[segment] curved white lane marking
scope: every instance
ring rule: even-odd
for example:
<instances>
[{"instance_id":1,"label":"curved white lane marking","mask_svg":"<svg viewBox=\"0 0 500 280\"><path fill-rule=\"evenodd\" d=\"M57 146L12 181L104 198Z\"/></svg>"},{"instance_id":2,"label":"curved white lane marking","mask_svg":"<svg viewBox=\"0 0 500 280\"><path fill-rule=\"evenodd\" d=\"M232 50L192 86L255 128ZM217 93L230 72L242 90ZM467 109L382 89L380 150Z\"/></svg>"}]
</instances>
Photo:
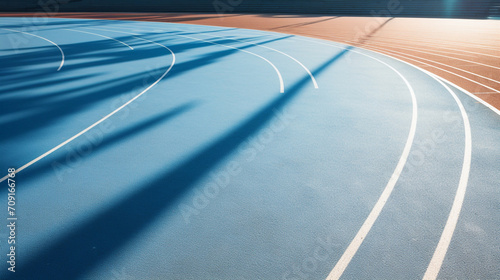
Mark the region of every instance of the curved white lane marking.
<instances>
[{"instance_id":1,"label":"curved white lane marking","mask_svg":"<svg viewBox=\"0 0 500 280\"><path fill-rule=\"evenodd\" d=\"M391 54L391 51L383 50L377 48L371 47L366 47L366 49L390 56L396 56L403 57L406 59L418 62L418 63L426 65L451 74L461 78L472 82L481 86L489 89L498 93L500 93L500 91L496 89L483 84L471 79L455 73L433 65L411 58L406 55L396 54Z\"/></svg>"},{"instance_id":2,"label":"curved white lane marking","mask_svg":"<svg viewBox=\"0 0 500 280\"><path fill-rule=\"evenodd\" d=\"M228 39L235 41L253 45L256 46L268 49L279 53L286 56L294 61L298 64L307 72L310 77L315 88L318 89L318 85L316 80L315 78L308 68L298 60L295 58L279 50L263 45L254 43L239 39L237 39L230 37L219 36L213 35L209 35L217 38ZM202 35L209 36L204 34L199 34L200 35Z\"/></svg>"},{"instance_id":3,"label":"curved white lane marking","mask_svg":"<svg viewBox=\"0 0 500 280\"><path fill-rule=\"evenodd\" d=\"M467 113L462 103L458 97L443 81L448 82L444 79L428 71L404 61L394 58L395 59L413 67L429 75L441 84L452 95L460 110L463 119L465 142L462 170L458 186L452 207L439 241L432 258L423 277L424 280L432 280L437 279L456 227L463 205L467 188L471 165L472 149L472 139L470 123ZM454 85L459 89L467 93L466 91ZM499 111L495 109L494 111L500 115Z\"/></svg>"},{"instance_id":4,"label":"curved white lane marking","mask_svg":"<svg viewBox=\"0 0 500 280\"><path fill-rule=\"evenodd\" d=\"M48 42L52 44L58 48L60 52L62 57L60 65L57 71L60 71L64 64L65 58L64 52L63 51L57 44L50 40L41 36L36 35L31 33L4 28L0 28L0 29L7 30L12 32L16 32L21 33L39 38Z\"/></svg>"},{"instance_id":5,"label":"curved white lane marking","mask_svg":"<svg viewBox=\"0 0 500 280\"><path fill-rule=\"evenodd\" d=\"M433 52L437 52L450 53L459 55L458 52L474 54L477 55L488 56L496 58L500 58L500 56L477 52L454 48L446 47L439 45L431 44L427 43L414 43L410 45L412 46L428 48L430 48L429 47L438 49L440 50L432 50ZM403 40L403 42L389 42L382 40L382 42L380 36L377 41L373 40L369 42L371 43L393 45L393 44L397 44L401 46L408 47L408 42L407 40ZM346 40L342 37L335 36L331 36L336 42L341 42L348 41L350 40ZM439 51L441 50L439 49L451 50L452 52Z\"/></svg>"},{"instance_id":6,"label":"curved white lane marking","mask_svg":"<svg viewBox=\"0 0 500 280\"><path fill-rule=\"evenodd\" d=\"M390 56L391 58L413 67L427 74L445 87L452 96L459 107L462 117L464 126L465 142L464 154L461 175L454 201L450 213L438 244L424 276L423 280L433 280L437 278L456 227L463 204L467 187L471 164L472 148L471 128L467 113L462 103L455 93L445 84L443 83L443 79L432 73L417 66ZM326 280L335 279L339 279L342 274L343 273L332 275L333 271L332 271ZM389 55L383 54L381 54L387 56Z\"/></svg>"},{"instance_id":7,"label":"curved white lane marking","mask_svg":"<svg viewBox=\"0 0 500 280\"><path fill-rule=\"evenodd\" d=\"M16 170L16 174L27 168L42 159L64 146L72 141L90 130L104 121L108 119L137 99L148 91L161 81L171 70L175 64L176 58L175 53L169 48L156 42L146 39L135 37L138 39L144 40L160 46L166 49L170 52L172 57L172 61L170 67L152 84L145 89L140 93L107 115L88 127L55 147L38 157L26 164ZM7 175L0 179L1 183L10 177Z\"/></svg>"},{"instance_id":8,"label":"curved white lane marking","mask_svg":"<svg viewBox=\"0 0 500 280\"><path fill-rule=\"evenodd\" d=\"M175 35L195 40L197 40L221 46L228 48L237 50L253 55L262 59L272 66L277 74L279 78L280 86L280 93L284 93L284 84L282 76L280 72L277 68L272 62L265 58L259 55L249 51L231 46L218 43L208 40L193 37L185 35Z\"/></svg>"},{"instance_id":9,"label":"curved white lane marking","mask_svg":"<svg viewBox=\"0 0 500 280\"><path fill-rule=\"evenodd\" d=\"M400 176L407 161L412 146L416 131L417 117L417 101L412 87L403 75L398 71L392 67L384 63L386 65L396 72L404 81L410 90L412 98L413 106L412 122L409 135L400 159L391 177L378 200L365 221L331 272L327 278L328 280L339 279L363 242L382 211L392 192Z\"/></svg>"},{"instance_id":10,"label":"curved white lane marking","mask_svg":"<svg viewBox=\"0 0 500 280\"><path fill-rule=\"evenodd\" d=\"M418 40L414 39L410 40L407 38L397 38L383 37L379 37L379 39L391 40L402 41L407 43L410 42L419 42L425 44L429 44L433 46L439 47L444 45L447 46L453 46L451 47L461 46L467 48L477 48L485 50L493 51L497 52L500 51L500 49L492 48L491 49L491 45L485 45L474 43L472 44L474 45L467 45L467 44L463 42L459 42L455 41L456 42L444 41L438 42L435 40ZM391 43L390 40L389 43Z\"/></svg>"},{"instance_id":11,"label":"curved white lane marking","mask_svg":"<svg viewBox=\"0 0 500 280\"><path fill-rule=\"evenodd\" d=\"M480 75L463 69L452 66L448 64L443 63L430 59L423 58L419 56L409 54L397 51L392 50L388 50L386 51L390 51L403 54L421 59L432 62L442 65L468 73L479 77L485 79L489 80L496 83L500 83L500 81L495 80L491 78ZM479 65L486 66L499 69L500 71L500 68L498 67L487 65L480 63L474 63ZM380 46L366 45L366 47L370 47L379 49L383 47ZM406 50L412 50L409 48L394 47L394 48ZM419 52L431 54L433 54L432 53L420 51L416 51ZM447 56L443 56L443 57L452 58L452 57ZM465 60L463 61L470 62L472 61ZM443 55L440 55L435 54L433 55L441 56ZM348 42L353 42L351 41L345 41ZM461 60L463 59L459 59L457 60ZM456 59L458 58L453 58Z\"/></svg>"},{"instance_id":12,"label":"curved white lane marking","mask_svg":"<svg viewBox=\"0 0 500 280\"><path fill-rule=\"evenodd\" d=\"M449 84L465 94L474 99L478 102L482 104L490 109L495 113L499 115L500 115L500 110L494 107L490 104L473 94L461 87L449 81L444 79L441 77L439 77L441 80Z\"/></svg>"},{"instance_id":13,"label":"curved white lane marking","mask_svg":"<svg viewBox=\"0 0 500 280\"><path fill-rule=\"evenodd\" d=\"M175 34L171 34L179 37L183 37L188 38L192 40L202 41L208 43L221 46L227 48L233 49L247 53L262 59L272 66L278 76L280 85L280 93L284 93L284 84L282 76L279 70L278 69L272 62L265 58L259 55L249 51L234 47L218 43L211 41L193 37L185 35ZM120 28L124 29L124 27L112 27L115 28ZM117 32L121 32L119 31L114 31ZM162 33L158 33L156 34L160 34Z\"/></svg>"},{"instance_id":14,"label":"curved white lane marking","mask_svg":"<svg viewBox=\"0 0 500 280\"><path fill-rule=\"evenodd\" d=\"M472 139L470 122L466 111L458 96L442 81L449 82L444 79L426 70L397 58L393 58L426 73L442 85L450 94L454 99L458 106L462 117L464 128L465 143L463 161L461 175L455 197L446 223L437 246L435 250L432 258L423 277L424 280L436 280L447 252L457 224L463 205L467 188L471 165L472 149ZM496 112L500 114L497 109Z\"/></svg>"},{"instance_id":15,"label":"curved white lane marking","mask_svg":"<svg viewBox=\"0 0 500 280\"><path fill-rule=\"evenodd\" d=\"M124 45L130 49L131 50L133 50L133 47L117 39L100 34L84 31L80 30L70 29L62 29L64 30L76 32L84 33L93 35L102 37L107 39L112 40Z\"/></svg>"},{"instance_id":16,"label":"curved white lane marking","mask_svg":"<svg viewBox=\"0 0 500 280\"><path fill-rule=\"evenodd\" d=\"M129 32L113 30L103 28L87 27L82 27L80 28L95 30L105 31L118 33L127 34L135 36L140 36L140 34ZM112 27L115 28L120 28L118 27ZM126 28L125 28L125 29L129 30Z\"/></svg>"},{"instance_id":17,"label":"curved white lane marking","mask_svg":"<svg viewBox=\"0 0 500 280\"><path fill-rule=\"evenodd\" d=\"M436 279L438 275L447 252L456 227L463 204L467 187L470 172L472 151L472 143L470 123L465 108L455 93L434 74L427 72L430 75L444 87L445 87L455 100L460 110L462 116L465 133L465 144L463 164L460 179L453 204L448 218L440 239L423 278L425 280L432 280Z\"/></svg>"},{"instance_id":18,"label":"curved white lane marking","mask_svg":"<svg viewBox=\"0 0 500 280\"><path fill-rule=\"evenodd\" d=\"M400 72L390 65L383 61L359 51L353 50L348 50L351 52L357 53L377 61L391 69L404 81L410 92L412 103L412 117L410 129L406 143L397 165L385 188L365 221L335 266L326 279L331 280L339 279L342 275L368 234L379 216L390 196L401 174L409 156L416 132L418 113L418 106L416 97L413 88L406 78ZM326 45L337 48L344 49L346 48L344 47L319 41L308 40L297 37L299 39Z\"/></svg>"},{"instance_id":19,"label":"curved white lane marking","mask_svg":"<svg viewBox=\"0 0 500 280\"><path fill-rule=\"evenodd\" d=\"M488 64L480 63L476 61L473 61L446 55L438 54L436 54L436 52L440 52L444 53L453 54L457 55L457 52L450 52L446 51L432 50L432 52L424 51L418 48L414 47L405 46L397 45L392 45L389 43L378 42L374 41L371 41L367 43L368 47L371 44L379 45L388 46L395 48L407 50L411 50L417 52L429 54L442 57L454 59L475 64L493 68L498 69L500 69L499 67L493 66ZM347 42L351 43L355 43L355 41L349 40L344 40ZM499 56L494 56L492 57L500 58ZM466 55L469 56L471 55Z\"/></svg>"},{"instance_id":20,"label":"curved white lane marking","mask_svg":"<svg viewBox=\"0 0 500 280\"><path fill-rule=\"evenodd\" d=\"M425 49L433 53L441 53L445 54L456 55L460 57L469 58L473 58L471 59L477 58L477 55L470 53L458 53L458 51L454 51L442 49L437 49L436 47L428 46ZM414 45L410 46L403 44L392 44L383 42L375 41L368 41L363 44L367 46L374 44L372 45L379 45L405 48L406 49L419 50L423 49L418 45ZM339 39L339 42L342 41L354 43L356 41L350 40L345 40Z\"/></svg>"}]
</instances>

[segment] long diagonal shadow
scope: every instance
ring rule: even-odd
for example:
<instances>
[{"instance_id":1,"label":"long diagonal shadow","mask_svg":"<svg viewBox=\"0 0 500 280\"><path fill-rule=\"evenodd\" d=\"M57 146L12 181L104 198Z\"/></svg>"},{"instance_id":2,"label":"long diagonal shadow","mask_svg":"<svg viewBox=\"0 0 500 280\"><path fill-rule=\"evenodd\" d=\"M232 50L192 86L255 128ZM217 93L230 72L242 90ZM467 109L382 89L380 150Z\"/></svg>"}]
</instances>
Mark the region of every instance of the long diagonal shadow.
<instances>
[{"instance_id":1,"label":"long diagonal shadow","mask_svg":"<svg viewBox=\"0 0 500 280\"><path fill-rule=\"evenodd\" d=\"M90 139L85 140L92 145L91 153L87 155L81 155L80 158L88 157L94 154L118 143L123 142L141 133L176 117L192 109L197 105L196 102L190 102L163 113L130 127L117 132L109 137L101 136L104 139L100 140L95 135ZM24 182L28 182L37 178L41 175L46 174L51 171L59 172L58 176L62 176L72 172L72 169L66 164L67 153L63 153L57 157L51 159L51 161L40 164L30 170L27 170L24 178ZM92 134L92 130L88 133Z\"/></svg>"},{"instance_id":2,"label":"long diagonal shadow","mask_svg":"<svg viewBox=\"0 0 500 280\"><path fill-rule=\"evenodd\" d=\"M305 76L288 90L286 94L282 94L236 127L183 162L176 167L152 180L147 184L136 188L136 190L120 201L114 203L107 208L84 223L75 227L72 231L60 238L24 264L19 266L16 276L10 274L6 279L36 279L75 279L90 271L153 224L162 214L174 204L177 199L231 154L248 138L256 134L275 117L277 113L298 96L309 82L309 76ZM348 47L314 70L313 74L317 75L348 52L352 47Z\"/></svg>"},{"instance_id":3,"label":"long diagonal shadow","mask_svg":"<svg viewBox=\"0 0 500 280\"><path fill-rule=\"evenodd\" d=\"M133 74L128 76L115 79L110 81L95 91L91 91L85 94L81 93L89 90L90 84L82 84L77 87L65 88L40 97L35 96L22 98L12 97L1 103L0 104L0 115L15 112L20 112L24 109L33 109L32 114L25 114L13 120L3 121L0 117L0 124L12 127L8 133L0 130L0 139L5 140L24 135L45 128L44 124L50 123L64 116L80 112L92 105L112 98L137 86L142 81L144 81L144 77L136 74ZM170 78L180 75L189 71L215 62L219 59L226 57L238 52L236 49L225 49L220 51L211 52L195 59L176 64L169 75ZM211 43L204 42L196 43L178 45L175 48L193 49L201 46L212 46ZM55 101L50 101L49 97L62 96L62 94L69 97L62 99L55 98ZM239 49L243 49L252 47L252 45L239 47ZM79 67L88 67L91 65L80 65ZM117 63L115 62L100 62L103 63ZM275 40L270 40L263 43L266 43ZM72 97L75 93L80 93L75 96ZM38 103L43 100L44 104ZM145 73L144 74L151 75L151 73ZM147 58L152 57L150 54Z\"/></svg>"},{"instance_id":4,"label":"long diagonal shadow","mask_svg":"<svg viewBox=\"0 0 500 280\"><path fill-rule=\"evenodd\" d=\"M356 40L356 44L357 46L362 45L366 43L378 32L391 21L395 18L393 17L387 19L377 27L369 33L364 35Z\"/></svg>"}]
</instances>

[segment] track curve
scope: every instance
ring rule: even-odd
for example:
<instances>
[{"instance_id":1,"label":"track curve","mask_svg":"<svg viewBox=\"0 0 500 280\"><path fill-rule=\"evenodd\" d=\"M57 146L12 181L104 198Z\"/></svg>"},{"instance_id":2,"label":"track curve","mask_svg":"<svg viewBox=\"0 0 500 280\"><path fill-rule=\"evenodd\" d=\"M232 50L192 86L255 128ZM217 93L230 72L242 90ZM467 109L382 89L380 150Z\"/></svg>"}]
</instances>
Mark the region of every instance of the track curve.
<instances>
[{"instance_id":1,"label":"track curve","mask_svg":"<svg viewBox=\"0 0 500 280\"><path fill-rule=\"evenodd\" d=\"M12 42L1 47L3 61L0 91L0 122L6 129L0 131L1 169L21 168L16 177L19 220L17 274L1 271L2 279L130 279L326 279L393 180L390 190L368 231L340 275L350 279L409 279L424 277L447 221L457 219L437 271L439 278L495 278L498 274L498 213L494 205L498 203L500 116L457 87L403 61L357 47L322 40L262 31L184 24L97 20L51 19L44 26L23 26L23 18L2 18L0 35ZM58 54L38 40L8 37L13 33L5 29L34 34L55 42L65 54L65 66L56 72L53 66ZM277 89L276 69L281 74L284 92ZM463 171L469 150L470 172ZM451 208L459 208L460 216L450 217ZM457 187L463 198L456 204ZM0 236L9 235L5 227Z\"/></svg>"}]
</instances>

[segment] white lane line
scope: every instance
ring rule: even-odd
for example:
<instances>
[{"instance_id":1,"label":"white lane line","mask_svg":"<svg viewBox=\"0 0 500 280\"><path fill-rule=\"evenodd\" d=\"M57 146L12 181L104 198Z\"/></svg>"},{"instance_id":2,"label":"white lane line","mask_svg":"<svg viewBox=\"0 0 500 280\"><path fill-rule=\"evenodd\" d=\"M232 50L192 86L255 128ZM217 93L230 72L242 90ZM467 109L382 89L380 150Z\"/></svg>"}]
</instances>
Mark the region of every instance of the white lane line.
<instances>
[{"instance_id":1,"label":"white lane line","mask_svg":"<svg viewBox=\"0 0 500 280\"><path fill-rule=\"evenodd\" d=\"M437 52L464 56L471 57L477 57L478 55L494 57L495 58L500 58L500 56L482 53L463 50L443 47L439 47L426 45L413 45L409 46L403 43L396 43L397 45L382 41L370 41L366 44L378 44L392 46L400 46L405 48L409 48L419 50L421 50L423 46L427 49L432 48L437 48L430 51L434 52L432 53ZM461 52L468 53L470 54L461 54L457 52ZM452 51L444 51L439 49L443 49L450 50ZM352 43L352 40L345 40L347 41L351 41Z\"/></svg>"},{"instance_id":2,"label":"white lane line","mask_svg":"<svg viewBox=\"0 0 500 280\"><path fill-rule=\"evenodd\" d=\"M474 99L497 114L500 115L500 110L496 108L490 104L476 96L475 94L471 93L467 90L441 77L440 78L440 79L451 85L470 97ZM372 51L377 52L383 55L389 56L400 61L406 62L400 59L394 57L389 54L385 54L380 51L376 51L372 50ZM405 58L411 60L430 66L433 66L414 59L409 58ZM461 76L452 72L449 72L450 73L471 81L477 83L477 82ZM446 70L437 67L433 67L447 72ZM402 55L393 54L393 55L403 57ZM497 91L495 92L491 92L496 94L499 92ZM419 68L423 71L428 71L423 69ZM479 84L483 87L485 85ZM415 67L417 66L413 65L411 65Z\"/></svg>"},{"instance_id":3,"label":"white lane line","mask_svg":"<svg viewBox=\"0 0 500 280\"><path fill-rule=\"evenodd\" d=\"M424 49L434 53L441 53L451 55L456 55L460 57L472 59L474 59L478 57L479 56L475 54L465 53L458 53L458 51L449 51L441 49L437 49L434 47L428 46ZM392 44L383 42L375 41L368 41L363 45L379 45L386 46L399 47L407 49L418 50L422 50L423 48L418 45L414 45L410 46L403 44ZM347 42L352 42L354 43L356 41L350 40L344 40Z\"/></svg>"},{"instance_id":4,"label":"white lane line","mask_svg":"<svg viewBox=\"0 0 500 280\"><path fill-rule=\"evenodd\" d=\"M474 99L478 102L482 104L491 110L495 113L499 115L500 115L500 110L494 107L490 104L463 88L451 82L440 77L440 79L444 81L457 89L470 97Z\"/></svg>"},{"instance_id":5,"label":"white lane line","mask_svg":"<svg viewBox=\"0 0 500 280\"><path fill-rule=\"evenodd\" d=\"M444 86L452 96L459 107L462 117L464 126L465 142L464 154L461 175L454 201L447 221L438 244L424 276L423 280L436 280L440 270L456 227L463 204L467 187L471 164L472 148L472 144L471 129L469 119L463 104L457 96L443 81L448 82L444 79L426 70L397 58L388 56L415 68L427 74ZM332 272L327 279L327 280L340 278L341 274L336 278L330 278ZM387 56L389 55L383 54L381 54Z\"/></svg>"},{"instance_id":6,"label":"white lane line","mask_svg":"<svg viewBox=\"0 0 500 280\"><path fill-rule=\"evenodd\" d=\"M434 60L423 58L422 57L409 54L402 52L391 50L386 50L376 46L366 46L367 48L371 48L388 52L398 53L403 55L408 56L414 57L420 59L434 63L458 70L464 72L478 77L484 79L500 84L500 81L487 77L459 68L452 66L448 64L438 62Z\"/></svg>"},{"instance_id":7,"label":"white lane line","mask_svg":"<svg viewBox=\"0 0 500 280\"><path fill-rule=\"evenodd\" d=\"M278 69L272 62L265 58L259 55L249 51L234 47L227 45L222 44L211 41L193 37L185 35L176 35L182 37L189 38L193 40L197 40L221 46L228 48L237 50L253 55L262 59L272 66L277 74L279 79L280 85L280 93L284 93L284 84L282 76L279 70Z\"/></svg>"},{"instance_id":8,"label":"white lane line","mask_svg":"<svg viewBox=\"0 0 500 280\"><path fill-rule=\"evenodd\" d=\"M474 94L478 95L489 94L499 94L495 92L475 92Z\"/></svg>"},{"instance_id":9,"label":"white lane line","mask_svg":"<svg viewBox=\"0 0 500 280\"><path fill-rule=\"evenodd\" d=\"M87 29L90 29L104 31L127 34L132 35L133 35L132 37L152 43L162 47L168 50L173 53L169 48L163 45L151 40L140 37L138 36L142 36L139 34L128 32L114 30L99 28L81 27ZM175 55L174 56L175 58Z\"/></svg>"},{"instance_id":10,"label":"white lane line","mask_svg":"<svg viewBox=\"0 0 500 280\"><path fill-rule=\"evenodd\" d=\"M469 60L459 58L445 55L438 54L430 52L422 51L414 48L408 47L401 47L396 45L396 46L388 44L381 44L383 45L390 46L393 48L418 52L432 55L437 56L458 60L470 63L479 65L496 69L500 70L500 67L493 66L488 64L481 63ZM351 43L355 43L355 41L350 40L346 40L346 42ZM378 43L368 43L367 46L370 46L370 44L380 44ZM383 47L381 46L374 46L377 47ZM465 71L465 70L460 69L460 70ZM432 61L434 60L429 60ZM440 62L435 62L438 63ZM448 64L443 64L446 65Z\"/></svg>"},{"instance_id":11,"label":"white lane line","mask_svg":"<svg viewBox=\"0 0 500 280\"><path fill-rule=\"evenodd\" d=\"M378 48L372 47L367 47L365 48L376 52L382 53L389 56L397 56L423 64L451 74L456 76L474 83L479 85L485 88L487 88L495 92L500 93L500 91L496 89L483 84L471 79L455 73L436 66L434 65L429 64L416 59L411 58L406 55L396 54L390 52L392 51L383 50Z\"/></svg>"},{"instance_id":12,"label":"white lane line","mask_svg":"<svg viewBox=\"0 0 500 280\"><path fill-rule=\"evenodd\" d=\"M210 35L217 38L228 39L235 41L253 45L256 46L268 49L279 53L286 56L294 61L298 64L307 72L310 77L315 88L318 89L318 85L316 80L315 78L308 68L295 58L289 55L288 54L273 48L260 44L258 44L239 39L236 39L231 37L227 37L212 35ZM199 35L203 35L208 36L208 35L202 34L197 34Z\"/></svg>"},{"instance_id":13,"label":"white lane line","mask_svg":"<svg viewBox=\"0 0 500 280\"><path fill-rule=\"evenodd\" d=\"M428 266L425 274L423 278L425 280L432 280L436 279L438 275L447 252L452 238L462 209L467 187L470 172L471 162L472 147L471 128L467 113L463 105L455 93L434 74L427 73L436 79L443 87L445 87L455 100L460 110L462 116L465 133L465 144L463 164L460 179L453 204L448 218L440 239L432 258Z\"/></svg>"},{"instance_id":14,"label":"white lane line","mask_svg":"<svg viewBox=\"0 0 500 280\"><path fill-rule=\"evenodd\" d=\"M279 70L278 69L272 62L265 58L259 55L249 51L234 47L227 45L222 44L211 41L193 37L185 35L175 34L171 34L180 37L188 38L192 40L202 41L208 43L221 46L227 48L233 49L244 52L257 57L264 60L266 62L271 65L277 74L279 79L280 87L280 93L284 93L284 84L282 76ZM123 30L123 27L113 27L116 28L122 28ZM161 33L156 33L159 34L163 34ZM160 30L162 29L157 29Z\"/></svg>"},{"instance_id":15,"label":"white lane line","mask_svg":"<svg viewBox=\"0 0 500 280\"><path fill-rule=\"evenodd\" d=\"M64 52L63 51L57 44L52 41L48 39L31 33L20 31L15 30L11 29L4 28L0 28L0 29L7 30L12 32L16 32L21 33L39 38L48 42L52 44L58 48L60 52L62 57L60 65L57 71L60 71L64 64L65 58Z\"/></svg>"},{"instance_id":16,"label":"white lane line","mask_svg":"<svg viewBox=\"0 0 500 280\"><path fill-rule=\"evenodd\" d=\"M133 47L117 39L100 34L84 31L80 30L70 29L62 29L64 30L76 32L84 33L93 35L102 37L107 39L112 40L124 45L130 49L131 50L133 50Z\"/></svg>"},{"instance_id":17,"label":"white lane line","mask_svg":"<svg viewBox=\"0 0 500 280\"><path fill-rule=\"evenodd\" d=\"M396 73L404 82L408 88L411 95L412 103L412 117L410 129L406 143L400 158L396 167L381 195L365 221L337 263L326 279L329 280L335 280L340 278L365 239L383 209L391 194L399 178L408 159L415 135L417 126L418 112L417 100L413 88L406 78L397 70L395 68L383 61L371 56L355 50L348 50L360 54L375 60L388 67ZM319 41L308 40L298 36L297 38L305 41L318 43L341 49L345 49L346 48L332 44L326 43Z\"/></svg>"},{"instance_id":18,"label":"white lane line","mask_svg":"<svg viewBox=\"0 0 500 280\"><path fill-rule=\"evenodd\" d=\"M26 164L16 170L16 174L27 168L42 159L64 146L93 128L109 118L130 104L148 91L161 81L172 69L175 63L176 59L175 53L169 48L163 45L153 41L137 37L135 38L142 40L147 41L160 46L166 49L171 53L172 57L172 61L170 67L152 84L145 89L140 93L107 115L85 129L50 150ZM0 179L0 183L4 181L10 177L7 175Z\"/></svg>"},{"instance_id":19,"label":"white lane line","mask_svg":"<svg viewBox=\"0 0 500 280\"><path fill-rule=\"evenodd\" d=\"M444 45L453 47L460 46L468 48L477 48L485 50L494 51L499 53L500 49L492 48L491 49L491 45L486 45L474 43L473 45L467 45L466 43L462 42L457 42L443 41L439 42L435 40L418 40L414 39L414 38L410 40L407 38L398 38L382 37L378 37L378 39L382 39L389 40L389 43L391 43L390 40L402 41L406 43L411 42L420 42L420 44L429 44L430 46L434 46L439 47Z\"/></svg>"},{"instance_id":20,"label":"white lane line","mask_svg":"<svg viewBox=\"0 0 500 280\"><path fill-rule=\"evenodd\" d=\"M457 224L463 204L467 188L471 165L472 149L472 139L470 122L466 111L462 103L458 97L444 82L451 83L435 74L397 58L394 58L423 72L430 76L438 82L452 95L460 110L463 122L464 128L465 143L463 161L461 174L458 186L452 206L451 210L437 246L435 250L432 258L423 277L424 280L436 280L447 252ZM453 84L452 85L466 93L466 91ZM495 108L496 113L500 115L500 111ZM478 99L478 98L469 94L468 95Z\"/></svg>"}]
</instances>

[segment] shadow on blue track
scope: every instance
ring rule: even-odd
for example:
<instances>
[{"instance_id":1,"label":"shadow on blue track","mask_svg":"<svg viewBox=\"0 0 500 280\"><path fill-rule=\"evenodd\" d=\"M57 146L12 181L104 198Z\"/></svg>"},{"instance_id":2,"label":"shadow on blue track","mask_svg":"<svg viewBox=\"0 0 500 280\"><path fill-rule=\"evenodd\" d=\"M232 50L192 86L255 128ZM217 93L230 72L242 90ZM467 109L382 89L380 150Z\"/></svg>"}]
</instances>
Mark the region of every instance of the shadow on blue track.
<instances>
[{"instance_id":1,"label":"shadow on blue track","mask_svg":"<svg viewBox=\"0 0 500 280\"><path fill-rule=\"evenodd\" d=\"M309 83L309 76L305 76L291 87L285 94L281 94L272 101L221 137L177 166L163 174L159 174L148 183L142 186L136 187L136 191L121 200L110 205L107 209L92 217L82 224L76 226L67 234L27 262L19 267L16 277L10 275L7 279L76 279L83 276L112 255L118 250L149 227L185 193L194 185L231 154L236 151L239 146L249 138L255 135L271 121L279 111L283 110L289 103L302 93L305 85ZM311 72L315 75L321 73L349 51L353 47L348 47Z\"/></svg>"},{"instance_id":2,"label":"shadow on blue track","mask_svg":"<svg viewBox=\"0 0 500 280\"><path fill-rule=\"evenodd\" d=\"M106 81L106 86L99 83L92 84L84 80L85 76L62 78L51 68L41 69L34 72L30 71L3 69L1 80L10 81L2 85L0 92L0 117L12 114L23 114L12 120L0 119L0 126L10 127L8 133L4 130L0 130L0 138L4 141L41 130L47 125L69 116L85 110L103 101L107 101L133 89L145 88L155 81L169 66L165 66L154 73L146 71ZM140 50L134 50L134 55L130 55L129 51L120 51L111 53L95 54L96 43L78 43L64 46L64 51L74 59L87 60L95 60L74 65L64 66L61 71L75 71L80 69L140 60L164 57L166 50L157 47ZM220 59L238 52L235 48L221 51L210 52L203 56L186 62L176 64L167 77L173 77L203 66L215 63ZM38 87L52 85L59 85L60 90L41 95L34 94L17 96L12 94L6 98L1 98L2 94ZM168 41L163 43L169 46L176 53L180 53L190 49L203 48L214 45L206 42L183 43L169 45ZM33 65L47 63L47 59L32 55L20 61L15 61L20 64ZM108 41L97 43L97 49L111 49L117 45ZM75 79L82 81L78 87L64 86L64 83L75 81ZM117 39L137 42L139 40L128 35ZM213 42L228 44L238 43L232 40L223 39ZM149 37L154 40L158 33L149 33L141 37ZM247 46L238 46L239 49L252 48L252 44ZM273 39L261 43L264 44L280 40L282 39ZM18 56L12 55L12 57L7 56L6 60L14 60ZM88 91L93 87L97 86L98 90ZM45 82L37 82L41 80Z\"/></svg>"},{"instance_id":3,"label":"shadow on blue track","mask_svg":"<svg viewBox=\"0 0 500 280\"><path fill-rule=\"evenodd\" d=\"M126 128L113 134L108 137L104 134L103 139L87 139L92 145L92 152L87 155L79 155L82 159L96 155L101 151L120 143L128 140L157 126L161 125L170 120L191 110L198 105L197 102L191 102L177 107L169 111L165 112L134 125L134 126ZM53 171L57 171L57 167L61 169L58 171L64 173L69 171L67 166L63 167L56 165L66 161L67 155L68 154L64 153L56 157L51 158L50 162L41 163L27 170L24 176L26 182L34 180L39 176Z\"/></svg>"}]
</instances>

